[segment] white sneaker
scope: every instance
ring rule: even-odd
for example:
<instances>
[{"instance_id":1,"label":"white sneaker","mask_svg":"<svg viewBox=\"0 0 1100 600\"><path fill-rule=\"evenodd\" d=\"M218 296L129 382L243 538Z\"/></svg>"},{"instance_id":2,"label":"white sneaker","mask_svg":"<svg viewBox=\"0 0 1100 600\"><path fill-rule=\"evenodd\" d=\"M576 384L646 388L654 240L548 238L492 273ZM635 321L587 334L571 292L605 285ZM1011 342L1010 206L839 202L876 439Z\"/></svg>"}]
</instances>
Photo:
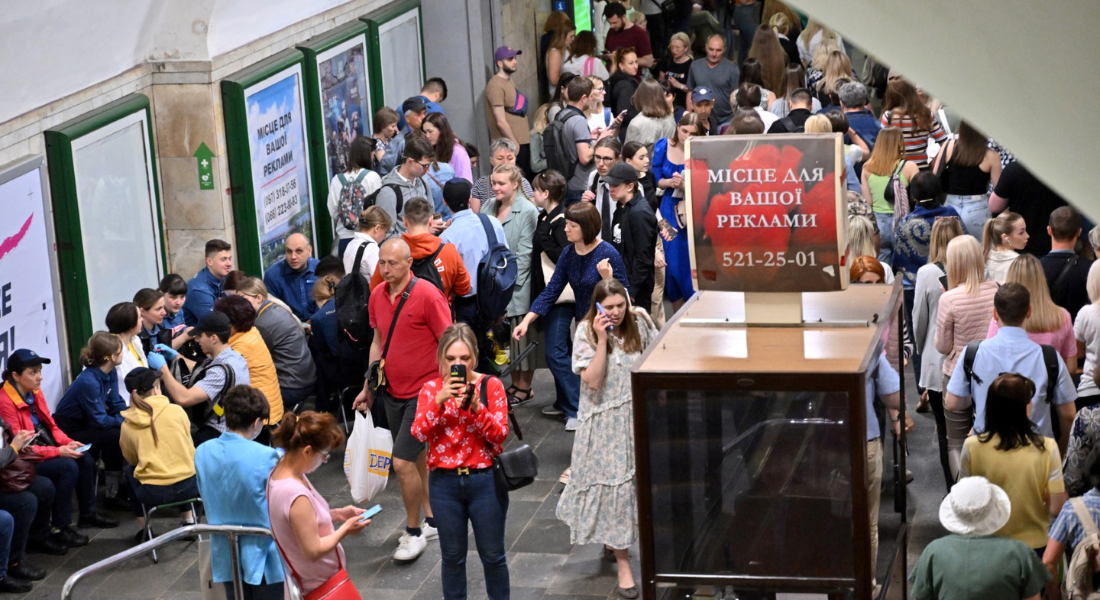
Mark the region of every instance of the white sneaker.
<instances>
[{"instance_id":1,"label":"white sneaker","mask_svg":"<svg viewBox=\"0 0 1100 600\"><path fill-rule=\"evenodd\" d=\"M423 535L419 536L412 536L405 532L400 538L398 547L393 556L393 559L399 561L412 561L417 559L425 550L427 543Z\"/></svg>"},{"instance_id":2,"label":"white sneaker","mask_svg":"<svg viewBox=\"0 0 1100 600\"><path fill-rule=\"evenodd\" d=\"M575 416L571 418L567 418L565 426L565 431L569 432L573 432L577 430L579 422Z\"/></svg>"},{"instance_id":3,"label":"white sneaker","mask_svg":"<svg viewBox=\"0 0 1100 600\"><path fill-rule=\"evenodd\" d=\"M428 541L438 539L438 532L437 528L430 526L425 520L420 526L422 533L423 538Z\"/></svg>"}]
</instances>

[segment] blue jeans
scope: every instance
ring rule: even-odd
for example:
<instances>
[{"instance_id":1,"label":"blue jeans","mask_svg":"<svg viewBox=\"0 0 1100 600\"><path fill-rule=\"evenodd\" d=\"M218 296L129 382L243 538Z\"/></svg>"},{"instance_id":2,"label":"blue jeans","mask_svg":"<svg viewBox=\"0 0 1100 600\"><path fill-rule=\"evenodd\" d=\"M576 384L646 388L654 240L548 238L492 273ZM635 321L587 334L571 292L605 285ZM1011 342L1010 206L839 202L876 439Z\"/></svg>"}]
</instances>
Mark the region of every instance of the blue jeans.
<instances>
[{"instance_id":1,"label":"blue jeans","mask_svg":"<svg viewBox=\"0 0 1100 600\"><path fill-rule=\"evenodd\" d=\"M315 390L313 386L302 388L292 388L280 387L280 392L283 400L284 410L286 412L292 411L297 406L314 394ZM320 403L319 397L317 402Z\"/></svg>"},{"instance_id":2,"label":"blue jeans","mask_svg":"<svg viewBox=\"0 0 1100 600\"><path fill-rule=\"evenodd\" d=\"M885 270L891 270L893 253L895 241L894 226L894 213L880 213L876 212L874 215L879 228L880 242L880 248L878 258Z\"/></svg>"},{"instance_id":3,"label":"blue jeans","mask_svg":"<svg viewBox=\"0 0 1100 600\"><path fill-rule=\"evenodd\" d=\"M478 554L483 565L487 595L490 600L507 600L511 594L504 538L508 498L507 492L498 491L492 469L467 475L457 475L454 471L434 470L429 475L429 496L438 529L442 557L441 574L444 600L463 600L467 599L466 562L468 547L468 528L472 524Z\"/></svg>"},{"instance_id":4,"label":"blue jeans","mask_svg":"<svg viewBox=\"0 0 1100 600\"><path fill-rule=\"evenodd\" d=\"M15 530L15 521L11 514L0 509L0 580L6 577L9 561L9 550L11 546L12 537Z\"/></svg>"},{"instance_id":5,"label":"blue jeans","mask_svg":"<svg viewBox=\"0 0 1100 600\"><path fill-rule=\"evenodd\" d=\"M148 510L160 505L169 504L199 497L199 492L196 476L192 476L176 483L167 485L142 484L135 475L135 466L127 464L123 469L131 491L131 505L135 516L144 516L142 505ZM196 520L198 515L194 515Z\"/></svg>"},{"instance_id":6,"label":"blue jeans","mask_svg":"<svg viewBox=\"0 0 1100 600\"><path fill-rule=\"evenodd\" d=\"M742 63L748 58L748 54L754 39L755 31L758 25L755 18L755 5L751 4L749 5L736 6L733 11L733 21L739 33L739 47L738 62Z\"/></svg>"},{"instance_id":7,"label":"blue jeans","mask_svg":"<svg viewBox=\"0 0 1100 600\"><path fill-rule=\"evenodd\" d=\"M80 515L92 515L96 509L95 484L97 470L91 454L86 452L78 459L59 457L46 460L36 464L36 477L45 477L53 483L56 492L52 513L52 527L62 528L72 524L72 493L76 491Z\"/></svg>"},{"instance_id":8,"label":"blue jeans","mask_svg":"<svg viewBox=\"0 0 1100 600\"><path fill-rule=\"evenodd\" d=\"M564 303L553 306L543 318L543 323L545 330L545 354L547 365L554 378L556 393L555 407L563 411L567 418L576 418L578 409L580 380L578 375L573 372L571 364L572 338L570 330L575 311L575 303Z\"/></svg>"},{"instance_id":9,"label":"blue jeans","mask_svg":"<svg viewBox=\"0 0 1100 600\"><path fill-rule=\"evenodd\" d=\"M992 216L989 207L989 194L967 196L953 195L946 195L945 205L956 209L960 216L965 233L974 236L981 244L985 222Z\"/></svg>"},{"instance_id":10,"label":"blue jeans","mask_svg":"<svg viewBox=\"0 0 1100 600\"><path fill-rule=\"evenodd\" d=\"M53 484L45 477L36 477L27 490L16 493L0 493L0 509L10 514L15 519L15 527L11 540L8 562L2 565L19 562L23 559L26 543L30 536L43 539L49 533L50 511L54 503L55 494Z\"/></svg>"}]
</instances>

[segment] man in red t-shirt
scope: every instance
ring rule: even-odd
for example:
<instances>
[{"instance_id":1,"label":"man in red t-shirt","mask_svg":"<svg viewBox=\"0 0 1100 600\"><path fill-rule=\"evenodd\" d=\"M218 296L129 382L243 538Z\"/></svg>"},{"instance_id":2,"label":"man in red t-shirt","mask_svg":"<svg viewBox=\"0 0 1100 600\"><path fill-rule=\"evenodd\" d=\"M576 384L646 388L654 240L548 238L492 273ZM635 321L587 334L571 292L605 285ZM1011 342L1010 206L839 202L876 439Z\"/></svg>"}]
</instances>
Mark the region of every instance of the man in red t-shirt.
<instances>
[{"instance_id":1,"label":"man in red t-shirt","mask_svg":"<svg viewBox=\"0 0 1100 600\"><path fill-rule=\"evenodd\" d=\"M639 66L652 69L655 63L648 33L642 28L637 26L625 17L626 9L622 4L615 2L610 2L604 8L603 15L607 22L609 27L605 42L606 58L610 59L611 54L618 48L635 48Z\"/></svg>"},{"instance_id":2,"label":"man in red t-shirt","mask_svg":"<svg viewBox=\"0 0 1100 600\"><path fill-rule=\"evenodd\" d=\"M392 332L393 342L386 351L384 366L386 392L380 394L394 439L392 457L407 515L406 533L401 536L394 560L411 561L422 555L428 540L438 537L428 498L428 478L424 444L412 436L411 427L415 417L419 392L424 384L438 377L437 349L439 340L446 328L452 324L450 309L446 299L434 284L413 278L411 250L401 238L392 238L381 245L377 267L385 283L374 288L369 299L370 323L375 332L369 355L370 363L380 360ZM375 400L366 382L354 405L357 410L368 410ZM391 328L398 306L407 295L395 325ZM421 506L426 516L425 524L420 523Z\"/></svg>"}]
</instances>

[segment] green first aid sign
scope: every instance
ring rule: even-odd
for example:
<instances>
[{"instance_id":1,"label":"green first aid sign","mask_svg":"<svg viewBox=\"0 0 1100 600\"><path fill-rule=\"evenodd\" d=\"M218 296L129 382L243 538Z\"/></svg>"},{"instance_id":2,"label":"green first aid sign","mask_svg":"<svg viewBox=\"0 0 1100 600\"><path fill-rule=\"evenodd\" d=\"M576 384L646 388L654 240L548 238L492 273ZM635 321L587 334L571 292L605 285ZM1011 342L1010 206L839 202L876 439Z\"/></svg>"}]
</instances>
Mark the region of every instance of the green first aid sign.
<instances>
[{"instance_id":1,"label":"green first aid sign","mask_svg":"<svg viewBox=\"0 0 1100 600\"><path fill-rule=\"evenodd\" d=\"M213 153L205 143L200 143L200 145L193 155L197 161L199 188L202 190L214 190L213 164L212 161Z\"/></svg>"}]
</instances>

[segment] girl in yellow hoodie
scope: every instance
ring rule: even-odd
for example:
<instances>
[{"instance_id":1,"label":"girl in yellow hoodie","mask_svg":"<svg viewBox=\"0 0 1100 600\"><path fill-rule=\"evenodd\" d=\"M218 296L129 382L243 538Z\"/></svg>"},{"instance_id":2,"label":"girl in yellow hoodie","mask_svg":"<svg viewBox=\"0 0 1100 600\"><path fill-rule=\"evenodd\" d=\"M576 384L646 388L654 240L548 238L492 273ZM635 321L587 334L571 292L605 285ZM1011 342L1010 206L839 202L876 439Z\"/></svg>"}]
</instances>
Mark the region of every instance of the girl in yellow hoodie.
<instances>
[{"instance_id":1,"label":"girl in yellow hoodie","mask_svg":"<svg viewBox=\"0 0 1100 600\"><path fill-rule=\"evenodd\" d=\"M120 413L125 420L121 428L120 446L124 457L129 464L124 468L131 490L132 506L140 524L144 527L143 505L148 508L198 497L199 493L194 464L195 449L190 432L190 421L184 410L161 394L158 371L142 367L132 370L126 377L124 383L130 394L130 408ZM194 524L194 516L189 510L182 513L182 525ZM134 539L139 543L143 542L144 528Z\"/></svg>"}]
</instances>

